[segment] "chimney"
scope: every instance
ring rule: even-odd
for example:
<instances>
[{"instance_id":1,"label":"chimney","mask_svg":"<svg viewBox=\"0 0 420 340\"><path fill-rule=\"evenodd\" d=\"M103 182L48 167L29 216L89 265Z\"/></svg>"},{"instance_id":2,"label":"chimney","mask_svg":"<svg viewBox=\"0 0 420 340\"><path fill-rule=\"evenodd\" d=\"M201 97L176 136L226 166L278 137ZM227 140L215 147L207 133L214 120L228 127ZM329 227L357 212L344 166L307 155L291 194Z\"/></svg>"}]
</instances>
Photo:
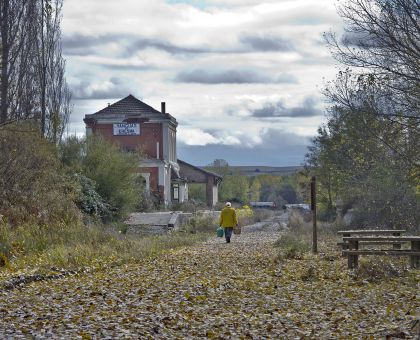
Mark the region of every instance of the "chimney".
<instances>
[{"instance_id":1,"label":"chimney","mask_svg":"<svg viewBox=\"0 0 420 340\"><path fill-rule=\"evenodd\" d=\"M166 114L166 106L165 102L161 102L161 110L162 114Z\"/></svg>"}]
</instances>

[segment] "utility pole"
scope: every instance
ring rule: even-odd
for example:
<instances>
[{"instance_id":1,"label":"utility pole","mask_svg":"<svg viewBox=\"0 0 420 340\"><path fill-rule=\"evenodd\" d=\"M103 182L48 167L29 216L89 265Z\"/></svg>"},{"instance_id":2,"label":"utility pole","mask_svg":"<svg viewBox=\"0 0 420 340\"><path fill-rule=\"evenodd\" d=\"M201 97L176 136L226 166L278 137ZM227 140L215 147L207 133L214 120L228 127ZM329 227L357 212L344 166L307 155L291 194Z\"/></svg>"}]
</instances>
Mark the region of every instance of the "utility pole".
<instances>
[{"instance_id":1,"label":"utility pole","mask_svg":"<svg viewBox=\"0 0 420 340\"><path fill-rule=\"evenodd\" d=\"M311 206L313 225L313 238L312 251L315 255L317 252L317 232L316 203L316 178L314 175L311 180Z\"/></svg>"}]
</instances>

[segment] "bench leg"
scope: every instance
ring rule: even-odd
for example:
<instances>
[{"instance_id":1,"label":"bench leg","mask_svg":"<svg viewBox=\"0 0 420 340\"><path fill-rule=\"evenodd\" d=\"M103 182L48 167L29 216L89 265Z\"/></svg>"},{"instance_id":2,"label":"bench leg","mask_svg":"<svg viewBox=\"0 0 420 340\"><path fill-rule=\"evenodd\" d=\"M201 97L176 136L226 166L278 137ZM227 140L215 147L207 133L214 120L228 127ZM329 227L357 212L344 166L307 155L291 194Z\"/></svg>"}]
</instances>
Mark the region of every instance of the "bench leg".
<instances>
[{"instance_id":1,"label":"bench leg","mask_svg":"<svg viewBox=\"0 0 420 340\"><path fill-rule=\"evenodd\" d=\"M348 267L349 269L353 269L358 267L358 255L348 255Z\"/></svg>"},{"instance_id":2,"label":"bench leg","mask_svg":"<svg viewBox=\"0 0 420 340\"><path fill-rule=\"evenodd\" d=\"M349 249L349 245L347 244L342 244L342 250L348 250ZM345 257L346 255L342 253L342 257Z\"/></svg>"},{"instance_id":3,"label":"bench leg","mask_svg":"<svg viewBox=\"0 0 420 340\"><path fill-rule=\"evenodd\" d=\"M351 269L358 267L358 255L354 255L348 254L348 268ZM358 250L359 246L358 241L349 241L349 242L348 246L349 250Z\"/></svg>"},{"instance_id":4,"label":"bench leg","mask_svg":"<svg viewBox=\"0 0 420 340\"><path fill-rule=\"evenodd\" d=\"M411 268L418 269L420 269L420 256L412 255L411 257L410 255ZM412 241L411 244L411 250L414 251L420 251L420 242L418 241Z\"/></svg>"},{"instance_id":5,"label":"bench leg","mask_svg":"<svg viewBox=\"0 0 420 340\"><path fill-rule=\"evenodd\" d=\"M419 257L417 256L410 256L410 264L411 268L416 269L420 269L419 264Z\"/></svg>"}]
</instances>

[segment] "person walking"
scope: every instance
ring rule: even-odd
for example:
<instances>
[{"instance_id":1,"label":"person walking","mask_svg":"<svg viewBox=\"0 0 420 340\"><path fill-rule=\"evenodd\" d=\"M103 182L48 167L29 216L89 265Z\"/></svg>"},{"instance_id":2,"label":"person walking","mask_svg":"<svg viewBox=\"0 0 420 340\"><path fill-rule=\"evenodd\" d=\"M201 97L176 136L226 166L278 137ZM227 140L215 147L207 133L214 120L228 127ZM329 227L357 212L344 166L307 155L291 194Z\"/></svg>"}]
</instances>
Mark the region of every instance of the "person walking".
<instances>
[{"instance_id":1,"label":"person walking","mask_svg":"<svg viewBox=\"0 0 420 340\"><path fill-rule=\"evenodd\" d=\"M220 215L219 224L223 229L224 227L224 231L226 242L226 243L230 243L231 235L232 237L233 227L238 226L238 222L236 213L235 209L231 207L231 203L230 202L226 202L225 206L222 210Z\"/></svg>"}]
</instances>

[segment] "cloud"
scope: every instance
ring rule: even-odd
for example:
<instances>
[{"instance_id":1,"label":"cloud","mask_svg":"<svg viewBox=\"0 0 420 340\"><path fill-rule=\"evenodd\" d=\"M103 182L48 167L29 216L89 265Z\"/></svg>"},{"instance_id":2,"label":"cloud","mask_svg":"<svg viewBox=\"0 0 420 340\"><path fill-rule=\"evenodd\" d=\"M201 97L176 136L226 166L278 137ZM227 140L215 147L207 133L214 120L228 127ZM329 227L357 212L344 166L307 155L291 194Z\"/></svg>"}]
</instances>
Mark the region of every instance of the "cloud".
<instances>
[{"instance_id":1,"label":"cloud","mask_svg":"<svg viewBox=\"0 0 420 340\"><path fill-rule=\"evenodd\" d=\"M263 83L296 83L297 79L293 75L285 74L281 74L277 79L267 75L262 72L260 73L255 71L236 69L228 69L220 71L209 71L202 69L195 69L191 71L185 71L178 73L175 79L178 82L208 84L240 84Z\"/></svg>"},{"instance_id":2,"label":"cloud","mask_svg":"<svg viewBox=\"0 0 420 340\"><path fill-rule=\"evenodd\" d=\"M281 52L288 52L294 50L293 43L286 39L269 35L265 36L249 35L244 35L240 37L240 41L244 44L250 46L253 50L266 52L270 51Z\"/></svg>"},{"instance_id":3,"label":"cloud","mask_svg":"<svg viewBox=\"0 0 420 340\"><path fill-rule=\"evenodd\" d=\"M204 131L198 128L180 127L178 133L178 140L187 145L198 145L202 146L211 144L234 145L240 144L241 142L237 137L230 135L224 135L218 136L218 132L208 131Z\"/></svg>"},{"instance_id":4,"label":"cloud","mask_svg":"<svg viewBox=\"0 0 420 340\"><path fill-rule=\"evenodd\" d=\"M307 152L307 147L310 142L309 138L300 136L293 133L278 129L262 129L259 134L260 139L259 143L252 146L242 143L233 145L223 144L189 145L181 141L178 145L178 157L193 164L202 165L210 164L215 159L226 159L230 165L260 165L283 166L301 165Z\"/></svg>"},{"instance_id":5,"label":"cloud","mask_svg":"<svg viewBox=\"0 0 420 340\"><path fill-rule=\"evenodd\" d=\"M129 45L126 49L126 53L130 55L142 50L149 48L153 48L165 51L171 54L188 54L205 53L212 52L212 50L207 48L203 48L185 47L175 45L166 41L151 39L141 38L133 39Z\"/></svg>"},{"instance_id":6,"label":"cloud","mask_svg":"<svg viewBox=\"0 0 420 340\"><path fill-rule=\"evenodd\" d=\"M112 99L121 98L126 96L131 92L125 88L124 82L121 78L114 77L109 80L101 82L91 83L87 81L83 81L78 84L71 87L74 99Z\"/></svg>"},{"instance_id":7,"label":"cloud","mask_svg":"<svg viewBox=\"0 0 420 340\"><path fill-rule=\"evenodd\" d=\"M253 110L252 116L258 118L270 118L289 117L293 118L300 117L307 117L318 116L323 114L322 110L316 107L317 101L312 97L306 97L301 105L293 107L286 107L282 101L280 100L274 103L266 103L262 108Z\"/></svg>"},{"instance_id":8,"label":"cloud","mask_svg":"<svg viewBox=\"0 0 420 340\"><path fill-rule=\"evenodd\" d=\"M93 35L84 35L80 34L66 35L63 38L63 48L66 55L75 55L102 54L101 47L104 48L108 45L119 45L119 54L122 56L131 56L140 51L150 48L161 50L171 54L204 53L212 51L207 48L199 48L178 46L162 39L157 39L147 38L131 34L115 34L111 33L97 36Z\"/></svg>"},{"instance_id":9,"label":"cloud","mask_svg":"<svg viewBox=\"0 0 420 340\"><path fill-rule=\"evenodd\" d=\"M118 35L110 34L98 36L91 35L87 35L76 33L77 34L66 35L65 33L62 39L63 50L64 54L71 56L79 55L83 56L93 54L101 54L97 47L102 45L103 46L110 43L118 41Z\"/></svg>"},{"instance_id":10,"label":"cloud","mask_svg":"<svg viewBox=\"0 0 420 340\"><path fill-rule=\"evenodd\" d=\"M305 146L309 145L310 141L310 137L304 137L296 134L292 132L285 131L281 129L265 128L260 131L261 144L257 147L268 150L277 150L280 146L284 147L297 146Z\"/></svg>"}]
</instances>

